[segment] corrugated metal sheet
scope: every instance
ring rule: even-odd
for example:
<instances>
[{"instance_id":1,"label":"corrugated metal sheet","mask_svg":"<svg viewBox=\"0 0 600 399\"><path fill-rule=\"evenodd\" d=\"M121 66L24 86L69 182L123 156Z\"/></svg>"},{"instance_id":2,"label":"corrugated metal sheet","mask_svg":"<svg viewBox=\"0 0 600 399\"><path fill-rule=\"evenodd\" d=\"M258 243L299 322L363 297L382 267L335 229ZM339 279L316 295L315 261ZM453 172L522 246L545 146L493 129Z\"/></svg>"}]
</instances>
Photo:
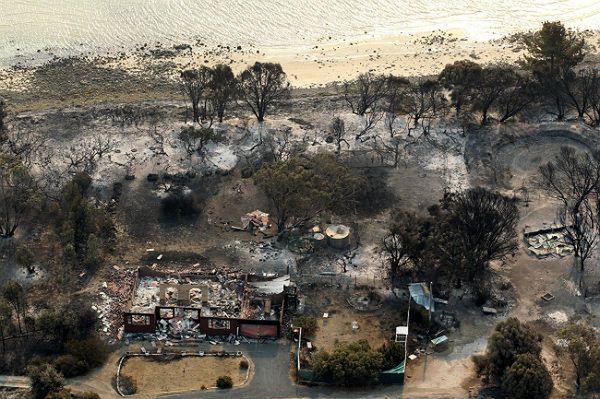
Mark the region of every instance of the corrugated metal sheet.
<instances>
[{"instance_id":1,"label":"corrugated metal sheet","mask_svg":"<svg viewBox=\"0 0 600 399\"><path fill-rule=\"evenodd\" d=\"M414 283L409 285L409 290L411 297L413 301L429 310L431 304L431 311L435 313L435 303L432 297L429 289L425 283Z\"/></svg>"}]
</instances>

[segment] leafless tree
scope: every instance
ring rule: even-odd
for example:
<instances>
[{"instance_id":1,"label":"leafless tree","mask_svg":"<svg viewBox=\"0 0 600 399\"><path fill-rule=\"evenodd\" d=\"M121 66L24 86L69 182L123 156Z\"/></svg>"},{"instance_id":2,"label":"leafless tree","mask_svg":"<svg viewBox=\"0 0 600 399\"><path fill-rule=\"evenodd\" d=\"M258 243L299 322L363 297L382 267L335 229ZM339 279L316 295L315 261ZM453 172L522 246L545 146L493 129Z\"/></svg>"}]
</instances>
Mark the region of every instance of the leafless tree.
<instances>
[{"instance_id":1,"label":"leafless tree","mask_svg":"<svg viewBox=\"0 0 600 399\"><path fill-rule=\"evenodd\" d=\"M585 269L585 264L591 255L596 246L598 238L598 203L590 199L585 199L577 211L569 207L564 206L559 209L558 214L558 221L564 228L564 233L565 241L572 246L579 267L579 271L583 273Z\"/></svg>"},{"instance_id":2,"label":"leafless tree","mask_svg":"<svg viewBox=\"0 0 600 399\"><path fill-rule=\"evenodd\" d=\"M384 99L387 93L387 78L383 75L376 75L370 72L359 75L355 80L344 83L344 98L350 107L353 113L362 116L369 110L378 107L380 102Z\"/></svg>"},{"instance_id":3,"label":"leafless tree","mask_svg":"<svg viewBox=\"0 0 600 399\"><path fill-rule=\"evenodd\" d=\"M31 131L6 131L4 135L3 146L6 151L7 152L19 158L26 167L31 167L42 151L40 150L45 149L48 139Z\"/></svg>"},{"instance_id":4,"label":"leafless tree","mask_svg":"<svg viewBox=\"0 0 600 399\"><path fill-rule=\"evenodd\" d=\"M590 125L594 127L600 126L600 75L596 69L592 69L589 73L589 106L586 111L586 114L589 120Z\"/></svg>"},{"instance_id":5,"label":"leafless tree","mask_svg":"<svg viewBox=\"0 0 600 399\"><path fill-rule=\"evenodd\" d=\"M341 148L341 144L344 143L349 147L349 142L345 139L346 134L345 121L339 117L335 117L332 121L329 128L329 132L331 135L336 146L336 153L340 155Z\"/></svg>"},{"instance_id":6,"label":"leafless tree","mask_svg":"<svg viewBox=\"0 0 600 399\"><path fill-rule=\"evenodd\" d=\"M494 104L494 110L498 113L500 122L504 122L514 117L523 111L535 101L535 97L533 83L528 76L520 74L515 74L515 80L513 84L506 88Z\"/></svg>"},{"instance_id":7,"label":"leafless tree","mask_svg":"<svg viewBox=\"0 0 600 399\"><path fill-rule=\"evenodd\" d=\"M24 166L20 159L12 155L0 154L0 239L5 239L12 238L24 217L29 212L36 207L38 197L34 180L28 172L28 168Z\"/></svg>"},{"instance_id":8,"label":"leafless tree","mask_svg":"<svg viewBox=\"0 0 600 399\"><path fill-rule=\"evenodd\" d=\"M262 141L262 144L259 148L260 156L262 158L276 162L289 160L290 158L299 156L305 152L307 146L308 138L306 131L301 140L294 140L292 133L292 129L289 127L284 127L280 129L269 130L267 134Z\"/></svg>"},{"instance_id":9,"label":"leafless tree","mask_svg":"<svg viewBox=\"0 0 600 399\"><path fill-rule=\"evenodd\" d=\"M595 69L584 69L577 72L571 72L560 81L560 88L563 93L569 107L577 112L578 118L583 119L586 115L590 107L590 101L593 94L594 87L597 74Z\"/></svg>"},{"instance_id":10,"label":"leafless tree","mask_svg":"<svg viewBox=\"0 0 600 399\"><path fill-rule=\"evenodd\" d=\"M197 69L184 70L181 73L182 90L190 102L192 109L193 117L193 121L198 123L205 117L207 101L206 94L212 79L212 70L208 67L202 66Z\"/></svg>"},{"instance_id":11,"label":"leafless tree","mask_svg":"<svg viewBox=\"0 0 600 399\"><path fill-rule=\"evenodd\" d=\"M271 107L275 102L288 96L290 92L290 85L284 72L280 64L256 62L254 65L250 66L240 74L238 78L240 91L241 96L256 117L259 122L263 122L269 107Z\"/></svg>"},{"instance_id":12,"label":"leafless tree","mask_svg":"<svg viewBox=\"0 0 600 399\"><path fill-rule=\"evenodd\" d=\"M595 156L587 153L577 153L573 148L563 147L554 161L540 167L538 184L541 189L562 203L562 208L559 214L559 219L564 223L567 233L567 238L574 246L574 255L580 266L582 272L585 267L585 262L595 245L598 233L597 225L598 211L598 194L600 190L600 164Z\"/></svg>"},{"instance_id":13,"label":"leafless tree","mask_svg":"<svg viewBox=\"0 0 600 399\"><path fill-rule=\"evenodd\" d=\"M114 139L110 137L95 136L95 137L84 139L75 143L65 152L63 152L63 156L67 163L67 168L70 173L84 172L90 175L94 173L97 167L97 163L102 157L111 153L117 148L118 142Z\"/></svg>"},{"instance_id":14,"label":"leafless tree","mask_svg":"<svg viewBox=\"0 0 600 399\"><path fill-rule=\"evenodd\" d=\"M417 129L420 125L427 134L432 120L437 117L445 106L446 101L443 95L441 85L436 80L419 78L410 84L407 90L403 103L402 108L404 112L409 115L413 125L408 131L410 136L410 130Z\"/></svg>"},{"instance_id":15,"label":"leafless tree","mask_svg":"<svg viewBox=\"0 0 600 399\"><path fill-rule=\"evenodd\" d=\"M202 157L204 154L206 145L211 141L215 142L220 140L220 136L214 129L201 127L200 129L193 126L187 126L182 128L178 136L179 141L183 146L189 158L190 158L196 153Z\"/></svg>"}]
</instances>

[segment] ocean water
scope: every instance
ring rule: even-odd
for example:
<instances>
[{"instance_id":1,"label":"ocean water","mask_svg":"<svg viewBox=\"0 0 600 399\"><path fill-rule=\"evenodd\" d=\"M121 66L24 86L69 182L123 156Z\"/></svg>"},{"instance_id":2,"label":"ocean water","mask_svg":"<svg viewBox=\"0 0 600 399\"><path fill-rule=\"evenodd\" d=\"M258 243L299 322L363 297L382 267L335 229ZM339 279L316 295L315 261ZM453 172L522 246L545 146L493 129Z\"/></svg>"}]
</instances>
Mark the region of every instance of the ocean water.
<instances>
[{"instance_id":1,"label":"ocean water","mask_svg":"<svg viewBox=\"0 0 600 399\"><path fill-rule=\"evenodd\" d=\"M328 41L355 40L398 34L424 32L440 29L463 29L471 39L484 40L517 31L535 28L546 20L561 20L569 27L585 29L600 29L600 0L327 0L0 0L0 64L4 65L51 52L58 55L126 50L144 43L153 44L159 42L169 45L200 41L212 45L253 45L258 48L304 46L313 45L324 39Z\"/></svg>"}]
</instances>

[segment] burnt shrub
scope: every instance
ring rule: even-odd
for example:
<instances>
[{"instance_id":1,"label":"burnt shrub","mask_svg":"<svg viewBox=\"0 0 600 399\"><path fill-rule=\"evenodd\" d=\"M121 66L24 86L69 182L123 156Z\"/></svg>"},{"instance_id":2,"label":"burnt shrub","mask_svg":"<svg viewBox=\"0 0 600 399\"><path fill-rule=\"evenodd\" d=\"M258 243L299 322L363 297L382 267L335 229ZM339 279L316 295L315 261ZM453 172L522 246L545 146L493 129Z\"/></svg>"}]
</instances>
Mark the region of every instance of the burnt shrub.
<instances>
[{"instance_id":1,"label":"burnt shrub","mask_svg":"<svg viewBox=\"0 0 600 399\"><path fill-rule=\"evenodd\" d=\"M169 218L190 217L196 216L200 211L200 204L192 193L188 192L181 188L173 189L161 200L161 211L164 216Z\"/></svg>"},{"instance_id":2,"label":"burnt shrub","mask_svg":"<svg viewBox=\"0 0 600 399\"><path fill-rule=\"evenodd\" d=\"M71 378L85 374L89 370L89 366L84 362L71 355L63 355L56 358L53 364L56 369L67 378Z\"/></svg>"},{"instance_id":3,"label":"burnt shrub","mask_svg":"<svg viewBox=\"0 0 600 399\"><path fill-rule=\"evenodd\" d=\"M136 380L132 377L127 375L119 375L119 388L121 393L125 395L132 395L136 393L138 388ZM116 375L112 378L113 387L117 388L117 377Z\"/></svg>"},{"instance_id":4,"label":"burnt shrub","mask_svg":"<svg viewBox=\"0 0 600 399\"><path fill-rule=\"evenodd\" d=\"M102 366L107 360L109 353L109 349L105 342L95 335L84 340L78 341L71 341L67 342L66 347L68 353L84 364L90 369Z\"/></svg>"}]
</instances>

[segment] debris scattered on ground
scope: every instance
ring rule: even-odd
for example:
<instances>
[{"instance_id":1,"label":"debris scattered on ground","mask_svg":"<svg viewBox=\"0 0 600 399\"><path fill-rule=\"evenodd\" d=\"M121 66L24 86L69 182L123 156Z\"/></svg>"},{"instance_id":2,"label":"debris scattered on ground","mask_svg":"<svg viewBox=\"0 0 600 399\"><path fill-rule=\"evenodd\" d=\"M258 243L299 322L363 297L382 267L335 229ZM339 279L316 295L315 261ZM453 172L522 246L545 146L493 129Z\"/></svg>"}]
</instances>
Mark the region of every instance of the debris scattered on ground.
<instances>
[{"instance_id":1,"label":"debris scattered on ground","mask_svg":"<svg viewBox=\"0 0 600 399\"><path fill-rule=\"evenodd\" d=\"M535 231L525 232L524 236L528 246L529 251L539 258L545 258L551 256L563 257L571 255L573 252L573 246L566 241L565 234L565 227L552 227Z\"/></svg>"},{"instance_id":2,"label":"debris scattered on ground","mask_svg":"<svg viewBox=\"0 0 600 399\"><path fill-rule=\"evenodd\" d=\"M547 316L550 322L555 325L561 325L567 323L569 319L568 315L563 311L557 310L558 311L551 312L547 314Z\"/></svg>"}]
</instances>

